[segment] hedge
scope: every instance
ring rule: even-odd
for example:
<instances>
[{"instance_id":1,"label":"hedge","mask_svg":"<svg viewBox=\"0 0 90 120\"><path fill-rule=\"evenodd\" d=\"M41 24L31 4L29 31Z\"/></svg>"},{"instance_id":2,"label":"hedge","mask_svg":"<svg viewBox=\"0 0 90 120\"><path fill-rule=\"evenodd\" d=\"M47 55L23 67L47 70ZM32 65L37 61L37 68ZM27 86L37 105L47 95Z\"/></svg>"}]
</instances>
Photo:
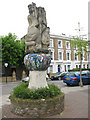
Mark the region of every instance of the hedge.
<instances>
[{"instance_id":1,"label":"hedge","mask_svg":"<svg viewBox=\"0 0 90 120\"><path fill-rule=\"evenodd\" d=\"M55 96L62 94L61 90L59 89L61 88L59 88L53 84L49 85L48 83L48 87L36 89L33 90L28 88L28 84L30 83L26 82L28 83L22 83L15 88L13 89L13 93L10 95L13 95L18 98L27 99L40 99L53 98Z\"/></svg>"},{"instance_id":2,"label":"hedge","mask_svg":"<svg viewBox=\"0 0 90 120\"><path fill-rule=\"evenodd\" d=\"M74 71L80 71L80 68L72 68L74 69L68 70L69 72ZM82 71L86 70L90 71L90 68L82 68Z\"/></svg>"}]
</instances>

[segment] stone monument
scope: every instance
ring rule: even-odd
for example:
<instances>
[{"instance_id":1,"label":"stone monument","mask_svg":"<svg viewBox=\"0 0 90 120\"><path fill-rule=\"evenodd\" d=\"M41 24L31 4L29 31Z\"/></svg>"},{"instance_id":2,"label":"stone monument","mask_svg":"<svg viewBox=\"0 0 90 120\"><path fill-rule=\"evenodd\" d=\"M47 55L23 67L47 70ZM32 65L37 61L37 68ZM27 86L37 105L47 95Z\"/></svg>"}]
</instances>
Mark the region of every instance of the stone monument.
<instances>
[{"instance_id":1,"label":"stone monument","mask_svg":"<svg viewBox=\"0 0 90 120\"><path fill-rule=\"evenodd\" d=\"M24 57L24 61L25 65L29 70L29 75L30 79L28 88L33 89L37 89L41 87L46 87L46 86L48 87L46 79L46 71L48 67L49 67L51 62L50 51L48 49L50 37L50 28L48 27L47 26L46 13L44 8L42 7L36 7L36 5L37 4L33 3L29 5L28 4L29 13L28 18L28 22L29 24L27 34L25 38L25 52L28 54Z\"/></svg>"}]
</instances>

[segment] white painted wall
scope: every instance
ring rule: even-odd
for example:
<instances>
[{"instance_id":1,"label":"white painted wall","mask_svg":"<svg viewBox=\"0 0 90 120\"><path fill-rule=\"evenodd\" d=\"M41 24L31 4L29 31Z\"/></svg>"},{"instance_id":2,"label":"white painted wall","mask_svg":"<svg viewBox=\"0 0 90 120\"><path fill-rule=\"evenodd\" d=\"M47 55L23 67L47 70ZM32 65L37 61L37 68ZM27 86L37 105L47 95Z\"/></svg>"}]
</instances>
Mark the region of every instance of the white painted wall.
<instances>
[{"instance_id":1,"label":"white painted wall","mask_svg":"<svg viewBox=\"0 0 90 120\"><path fill-rule=\"evenodd\" d=\"M64 65L66 65L66 71L68 71L68 65L70 65L70 69L76 68L76 66L77 64L79 69L80 61L64 61L60 63L59 61L54 61L54 59L52 63L51 61L51 64L53 67L52 73L57 73L58 71L58 65L62 66L61 67L61 70L60 68L61 72L65 71L65 69ZM88 61L83 61L82 66L82 68L85 63L85 68L87 68ZM48 73L50 73L50 66L48 69Z\"/></svg>"}]
</instances>

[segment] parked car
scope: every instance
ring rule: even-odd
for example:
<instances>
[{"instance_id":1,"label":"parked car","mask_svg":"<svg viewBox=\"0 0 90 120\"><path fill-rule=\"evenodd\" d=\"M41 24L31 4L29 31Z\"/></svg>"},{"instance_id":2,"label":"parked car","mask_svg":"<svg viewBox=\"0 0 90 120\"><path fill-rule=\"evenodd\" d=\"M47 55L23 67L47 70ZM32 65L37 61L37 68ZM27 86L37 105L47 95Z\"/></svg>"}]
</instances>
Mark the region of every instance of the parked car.
<instances>
[{"instance_id":1,"label":"parked car","mask_svg":"<svg viewBox=\"0 0 90 120\"><path fill-rule=\"evenodd\" d=\"M63 82L67 84L68 85L79 85L80 83L80 72L68 72L64 77ZM90 84L90 72L83 72L81 73L82 75L82 81L84 85L86 84Z\"/></svg>"},{"instance_id":2,"label":"parked car","mask_svg":"<svg viewBox=\"0 0 90 120\"><path fill-rule=\"evenodd\" d=\"M51 77L51 80L62 80L64 76L65 76L67 72L62 72L59 74Z\"/></svg>"},{"instance_id":3,"label":"parked car","mask_svg":"<svg viewBox=\"0 0 90 120\"><path fill-rule=\"evenodd\" d=\"M24 78L20 81L25 82L29 81L29 77L26 77ZM49 78L47 74L46 76L46 80L50 79Z\"/></svg>"},{"instance_id":4,"label":"parked car","mask_svg":"<svg viewBox=\"0 0 90 120\"><path fill-rule=\"evenodd\" d=\"M29 81L29 77L26 77L24 78L20 81L25 82Z\"/></svg>"}]
</instances>

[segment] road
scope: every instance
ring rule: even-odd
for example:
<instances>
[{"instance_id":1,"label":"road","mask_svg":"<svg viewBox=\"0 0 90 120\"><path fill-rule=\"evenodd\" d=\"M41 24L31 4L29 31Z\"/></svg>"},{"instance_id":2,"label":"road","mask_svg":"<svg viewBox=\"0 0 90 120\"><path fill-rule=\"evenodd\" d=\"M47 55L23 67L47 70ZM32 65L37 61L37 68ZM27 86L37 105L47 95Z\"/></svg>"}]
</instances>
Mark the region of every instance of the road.
<instances>
[{"instance_id":1,"label":"road","mask_svg":"<svg viewBox=\"0 0 90 120\"><path fill-rule=\"evenodd\" d=\"M0 91L2 91L2 94L0 94L0 97L3 96L10 94L13 90L13 88L14 88L22 82L18 81L16 82L12 82L4 83L0 84ZM68 92L69 90L72 91L83 89L79 86L75 86L71 87L73 86L67 86L64 82L63 84L63 80L58 81L60 80L55 80L53 81L49 80L48 83L51 84L53 83L57 86L62 90L67 90L64 92ZM86 87L88 86L84 86L84 88Z\"/></svg>"},{"instance_id":2,"label":"road","mask_svg":"<svg viewBox=\"0 0 90 120\"><path fill-rule=\"evenodd\" d=\"M0 84L0 92L2 89L2 94L0 94L0 96L5 95L7 95L11 93L13 89L14 88L21 83L19 82L21 81L16 81L18 82L12 82L4 83ZM57 81L59 80L55 81L57 80L53 81L48 81L49 84L55 83L53 84L57 85L59 88L66 87L68 86L61 81Z\"/></svg>"},{"instance_id":3,"label":"road","mask_svg":"<svg viewBox=\"0 0 90 120\"><path fill-rule=\"evenodd\" d=\"M66 93L70 92L75 91L86 89L88 88L88 85L83 86L85 87L75 86L67 86L64 82L63 84L63 80L58 81L60 80L55 80L53 81L49 80L48 83L51 84L53 83L54 84L60 88L60 89ZM4 83L0 84L0 91L2 91L2 94L0 94L0 97L10 94L13 90L13 88L14 88L22 82L18 81L16 82L12 82Z\"/></svg>"},{"instance_id":4,"label":"road","mask_svg":"<svg viewBox=\"0 0 90 120\"><path fill-rule=\"evenodd\" d=\"M0 94L0 109L2 105L6 104L10 104L10 102L8 98L8 97L13 90L13 88L14 88L21 83L19 82L21 81L16 81L18 82L12 82L4 83L0 84L0 91L2 91L2 94ZM88 94L88 87L86 84L84 87L76 86L71 87L73 86L68 86L64 83L63 82L62 80L58 81L60 80L55 80L53 81L49 80L48 83L51 84L53 83L58 86L61 90L62 91L66 94L70 92L71 92L77 91L86 90Z\"/></svg>"},{"instance_id":5,"label":"road","mask_svg":"<svg viewBox=\"0 0 90 120\"><path fill-rule=\"evenodd\" d=\"M18 82L14 82L2 83L2 85L1 84L0 87L1 90L1 85L2 87L2 95L6 95L11 93L13 89L14 88L21 83L19 82L21 81L16 81ZM1 95L0 94L0 96L1 96Z\"/></svg>"}]
</instances>

